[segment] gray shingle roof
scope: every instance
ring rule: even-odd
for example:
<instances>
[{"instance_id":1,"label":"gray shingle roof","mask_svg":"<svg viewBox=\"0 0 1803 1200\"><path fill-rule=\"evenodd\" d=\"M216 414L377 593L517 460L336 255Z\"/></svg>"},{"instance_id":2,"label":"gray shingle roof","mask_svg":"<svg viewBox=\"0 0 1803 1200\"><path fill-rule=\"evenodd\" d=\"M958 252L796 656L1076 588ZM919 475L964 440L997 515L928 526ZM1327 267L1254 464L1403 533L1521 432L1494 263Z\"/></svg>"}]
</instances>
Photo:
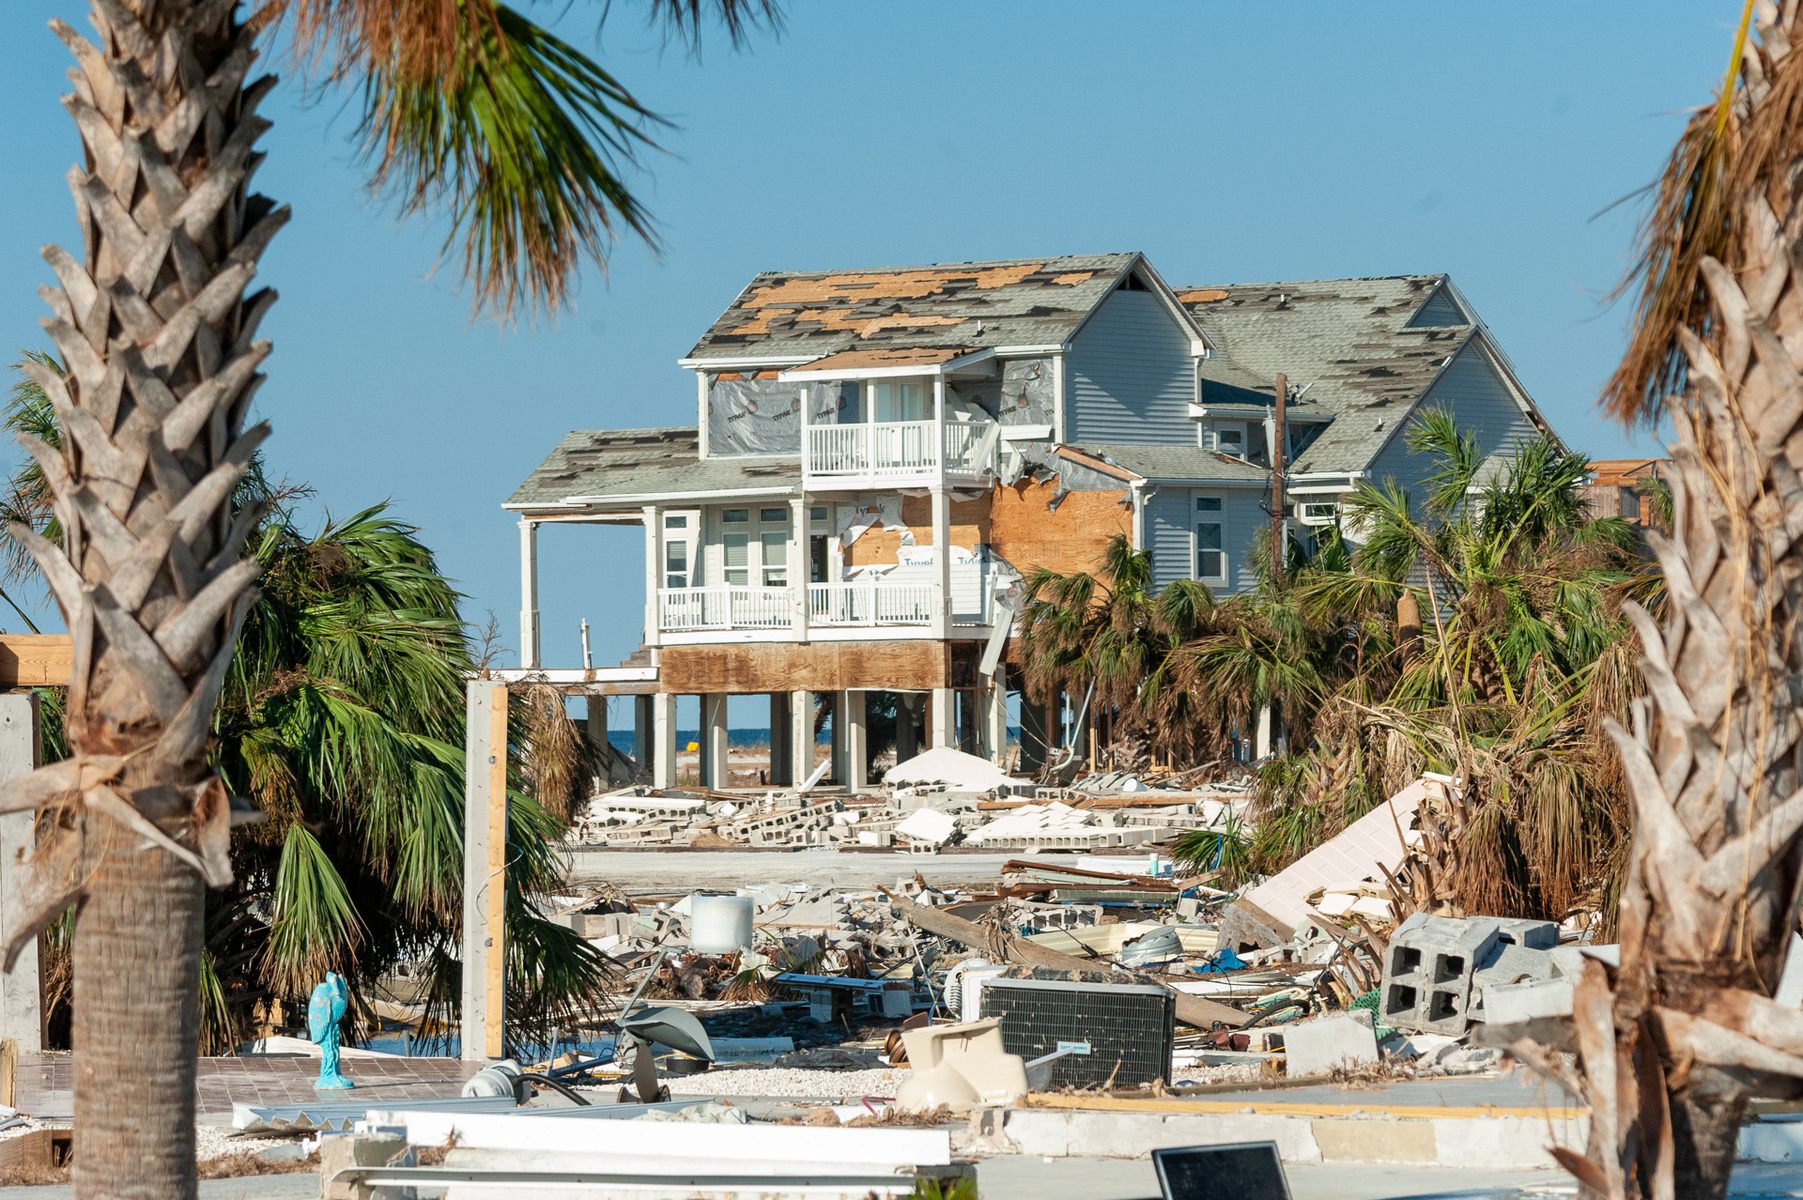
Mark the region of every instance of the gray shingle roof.
<instances>
[{"instance_id":1,"label":"gray shingle roof","mask_svg":"<svg viewBox=\"0 0 1803 1200\"><path fill-rule=\"evenodd\" d=\"M1447 276L1431 275L1227 285L1176 289L1181 300L1225 358L1265 380L1283 370L1293 386L1310 386L1304 401L1335 414L1335 420L1292 466L1294 472L1364 470L1452 356L1475 334L1476 326L1407 329L1407 321Z\"/></svg>"},{"instance_id":2,"label":"gray shingle roof","mask_svg":"<svg viewBox=\"0 0 1803 1200\"><path fill-rule=\"evenodd\" d=\"M1123 253L818 272L771 271L758 274L704 335L688 357L698 359L804 355L819 357L853 348L924 346L978 349L1000 346L1062 344L1140 255Z\"/></svg>"},{"instance_id":3,"label":"gray shingle roof","mask_svg":"<svg viewBox=\"0 0 1803 1200\"><path fill-rule=\"evenodd\" d=\"M594 497L600 499L662 493L740 493L796 486L801 478L799 456L700 459L697 427L667 427L631 430L571 431L505 502L508 508L555 506L576 498Z\"/></svg>"},{"instance_id":4,"label":"gray shingle roof","mask_svg":"<svg viewBox=\"0 0 1803 1200\"><path fill-rule=\"evenodd\" d=\"M1187 480L1268 484L1270 476L1264 468L1226 458L1209 450L1193 447L1087 443L1071 447L1130 472L1143 479L1162 480Z\"/></svg>"}]
</instances>

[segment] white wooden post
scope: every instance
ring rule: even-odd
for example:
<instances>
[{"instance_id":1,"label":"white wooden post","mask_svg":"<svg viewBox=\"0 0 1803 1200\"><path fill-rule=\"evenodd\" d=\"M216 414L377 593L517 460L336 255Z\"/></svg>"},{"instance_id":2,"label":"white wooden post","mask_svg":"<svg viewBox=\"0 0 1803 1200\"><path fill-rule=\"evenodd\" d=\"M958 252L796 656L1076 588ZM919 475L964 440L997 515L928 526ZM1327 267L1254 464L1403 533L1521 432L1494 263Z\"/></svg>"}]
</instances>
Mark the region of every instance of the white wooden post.
<instances>
[{"instance_id":1,"label":"white wooden post","mask_svg":"<svg viewBox=\"0 0 1803 1200\"><path fill-rule=\"evenodd\" d=\"M931 696L930 731L932 748L958 746L955 700L956 692L949 688L933 688Z\"/></svg>"},{"instance_id":2,"label":"white wooden post","mask_svg":"<svg viewBox=\"0 0 1803 1200\"><path fill-rule=\"evenodd\" d=\"M804 491L806 487L806 482L812 470L810 435L810 404L808 387L804 385L799 392L800 434L800 450Z\"/></svg>"},{"instance_id":3,"label":"white wooden post","mask_svg":"<svg viewBox=\"0 0 1803 1200\"><path fill-rule=\"evenodd\" d=\"M728 696L724 693L709 693L701 696L701 734L700 743L703 767L700 782L703 787L721 790L728 786L729 776L728 759L729 743L728 720Z\"/></svg>"},{"instance_id":4,"label":"white wooden post","mask_svg":"<svg viewBox=\"0 0 1803 1200\"><path fill-rule=\"evenodd\" d=\"M480 679L467 684L465 834L460 1055L464 1061L484 1061L502 1058L505 1009L505 877L507 821L507 685Z\"/></svg>"},{"instance_id":5,"label":"white wooden post","mask_svg":"<svg viewBox=\"0 0 1803 1200\"><path fill-rule=\"evenodd\" d=\"M1007 720L1008 693L1005 666L998 663L988 683L987 727L986 736L988 757L997 765L1003 765L1006 757L1008 737Z\"/></svg>"},{"instance_id":6,"label":"white wooden post","mask_svg":"<svg viewBox=\"0 0 1803 1200\"><path fill-rule=\"evenodd\" d=\"M814 756L815 750L813 693L808 689L792 691L790 709L791 728L790 741L792 785L799 785L805 782L815 769Z\"/></svg>"},{"instance_id":7,"label":"white wooden post","mask_svg":"<svg viewBox=\"0 0 1803 1200\"><path fill-rule=\"evenodd\" d=\"M660 789L675 787L677 774L675 694L661 692L653 695L653 707L655 731L653 758L653 785Z\"/></svg>"},{"instance_id":8,"label":"white wooden post","mask_svg":"<svg viewBox=\"0 0 1803 1200\"><path fill-rule=\"evenodd\" d=\"M537 522L523 518L519 521L521 562L521 591L522 595L520 661L523 668L537 668L541 666L540 652L536 534Z\"/></svg>"},{"instance_id":9,"label":"white wooden post","mask_svg":"<svg viewBox=\"0 0 1803 1200\"><path fill-rule=\"evenodd\" d=\"M805 493L791 499L791 536L788 555L788 575L792 601L792 639L799 642L808 641L811 606L809 598L810 568L809 540L811 535L810 514L808 499Z\"/></svg>"},{"instance_id":10,"label":"white wooden post","mask_svg":"<svg viewBox=\"0 0 1803 1200\"><path fill-rule=\"evenodd\" d=\"M952 616L951 561L949 497L948 489L942 480L930 485L934 554L938 593L934 618L934 636L942 641L951 637Z\"/></svg>"},{"instance_id":11,"label":"white wooden post","mask_svg":"<svg viewBox=\"0 0 1803 1200\"><path fill-rule=\"evenodd\" d=\"M648 646L660 645L660 594L664 551L663 544L662 510L658 505L646 505L642 511L646 530L645 549L645 574L646 604L644 644Z\"/></svg>"},{"instance_id":12,"label":"white wooden post","mask_svg":"<svg viewBox=\"0 0 1803 1200\"><path fill-rule=\"evenodd\" d=\"M843 739L846 771L845 782L848 789L855 791L866 787L868 769L866 692L859 690L849 690L839 693L843 699L841 710L845 718Z\"/></svg>"},{"instance_id":13,"label":"white wooden post","mask_svg":"<svg viewBox=\"0 0 1803 1200\"><path fill-rule=\"evenodd\" d=\"M43 988L37 938L26 943L11 973L0 978L0 1038L13 1039L20 1053L39 1054L44 1048ZM40 699L34 690L0 694L0 783L29 773L41 765ZM28 810L0 815L0 946L11 940L16 927L23 922L21 891L24 873L19 854L31 845L35 814Z\"/></svg>"}]
</instances>

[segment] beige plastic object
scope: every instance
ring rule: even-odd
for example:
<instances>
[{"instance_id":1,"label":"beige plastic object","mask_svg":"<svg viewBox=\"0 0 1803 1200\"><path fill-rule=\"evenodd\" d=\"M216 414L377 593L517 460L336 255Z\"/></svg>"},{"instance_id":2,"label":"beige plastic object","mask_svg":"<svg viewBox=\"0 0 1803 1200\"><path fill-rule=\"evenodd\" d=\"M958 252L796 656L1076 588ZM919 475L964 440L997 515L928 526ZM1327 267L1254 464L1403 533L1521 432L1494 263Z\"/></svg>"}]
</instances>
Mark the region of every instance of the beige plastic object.
<instances>
[{"instance_id":1,"label":"beige plastic object","mask_svg":"<svg viewBox=\"0 0 1803 1200\"><path fill-rule=\"evenodd\" d=\"M943 1105L958 1113L976 1106L1009 1103L1025 1095L1028 1089L1023 1059L1004 1052L998 1017L978 1021L925 1027L903 1033L903 1042L916 1073L898 1090L895 1103L899 1111L922 1112Z\"/></svg>"}]
</instances>

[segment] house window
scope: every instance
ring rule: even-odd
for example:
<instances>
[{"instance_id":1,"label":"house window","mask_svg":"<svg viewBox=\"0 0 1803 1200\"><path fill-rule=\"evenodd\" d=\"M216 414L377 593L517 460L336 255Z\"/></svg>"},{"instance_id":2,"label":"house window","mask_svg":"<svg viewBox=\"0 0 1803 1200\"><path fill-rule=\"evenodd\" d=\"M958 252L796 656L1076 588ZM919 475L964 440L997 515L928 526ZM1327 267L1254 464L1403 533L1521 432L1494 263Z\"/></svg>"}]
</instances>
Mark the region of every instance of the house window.
<instances>
[{"instance_id":1,"label":"house window","mask_svg":"<svg viewBox=\"0 0 1803 1200\"><path fill-rule=\"evenodd\" d=\"M825 527L828 522L829 510L827 506L815 506L810 508L810 523L812 527Z\"/></svg>"},{"instance_id":2,"label":"house window","mask_svg":"<svg viewBox=\"0 0 1803 1200\"><path fill-rule=\"evenodd\" d=\"M687 529L687 515L671 515L665 517L664 523L665 529Z\"/></svg>"},{"instance_id":3,"label":"house window","mask_svg":"<svg viewBox=\"0 0 1803 1200\"><path fill-rule=\"evenodd\" d=\"M919 383L884 383L876 384L876 418L878 422L896 422L919 421L929 419L926 409L925 386Z\"/></svg>"},{"instance_id":4,"label":"house window","mask_svg":"<svg viewBox=\"0 0 1803 1200\"><path fill-rule=\"evenodd\" d=\"M760 523L764 525L780 525L786 528L789 515L787 507L760 508L759 515Z\"/></svg>"},{"instance_id":5,"label":"house window","mask_svg":"<svg viewBox=\"0 0 1803 1200\"><path fill-rule=\"evenodd\" d=\"M765 531L760 534L761 549L762 582L765 587L787 587L787 558L789 539L785 531Z\"/></svg>"},{"instance_id":6,"label":"house window","mask_svg":"<svg viewBox=\"0 0 1803 1200\"><path fill-rule=\"evenodd\" d=\"M1217 427L1215 434L1215 449L1220 453L1240 458L1245 458L1244 428L1237 427Z\"/></svg>"},{"instance_id":7,"label":"house window","mask_svg":"<svg viewBox=\"0 0 1803 1200\"><path fill-rule=\"evenodd\" d=\"M666 588L688 588L688 542L680 540L666 542L665 551Z\"/></svg>"},{"instance_id":8,"label":"house window","mask_svg":"<svg viewBox=\"0 0 1803 1200\"><path fill-rule=\"evenodd\" d=\"M722 539L724 582L735 587L748 585L749 551L750 534L742 532L723 533ZM742 513L747 510L735 510Z\"/></svg>"},{"instance_id":9,"label":"house window","mask_svg":"<svg viewBox=\"0 0 1803 1200\"><path fill-rule=\"evenodd\" d=\"M1203 582L1225 584L1228 577L1228 560L1224 545L1224 530L1222 518L1222 500L1218 497L1196 497L1196 513L1197 578Z\"/></svg>"}]
</instances>

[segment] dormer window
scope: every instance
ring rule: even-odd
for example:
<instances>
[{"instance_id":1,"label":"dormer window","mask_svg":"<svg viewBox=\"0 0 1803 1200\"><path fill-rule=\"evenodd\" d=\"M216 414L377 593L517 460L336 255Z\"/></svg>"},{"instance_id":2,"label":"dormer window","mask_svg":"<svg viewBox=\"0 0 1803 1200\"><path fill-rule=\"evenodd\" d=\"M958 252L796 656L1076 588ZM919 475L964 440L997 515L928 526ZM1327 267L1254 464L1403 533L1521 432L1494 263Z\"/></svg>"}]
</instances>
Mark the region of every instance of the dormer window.
<instances>
[{"instance_id":1,"label":"dormer window","mask_svg":"<svg viewBox=\"0 0 1803 1200\"><path fill-rule=\"evenodd\" d=\"M1245 459L1245 432L1243 426L1215 426L1213 448L1219 453L1242 459Z\"/></svg>"}]
</instances>

